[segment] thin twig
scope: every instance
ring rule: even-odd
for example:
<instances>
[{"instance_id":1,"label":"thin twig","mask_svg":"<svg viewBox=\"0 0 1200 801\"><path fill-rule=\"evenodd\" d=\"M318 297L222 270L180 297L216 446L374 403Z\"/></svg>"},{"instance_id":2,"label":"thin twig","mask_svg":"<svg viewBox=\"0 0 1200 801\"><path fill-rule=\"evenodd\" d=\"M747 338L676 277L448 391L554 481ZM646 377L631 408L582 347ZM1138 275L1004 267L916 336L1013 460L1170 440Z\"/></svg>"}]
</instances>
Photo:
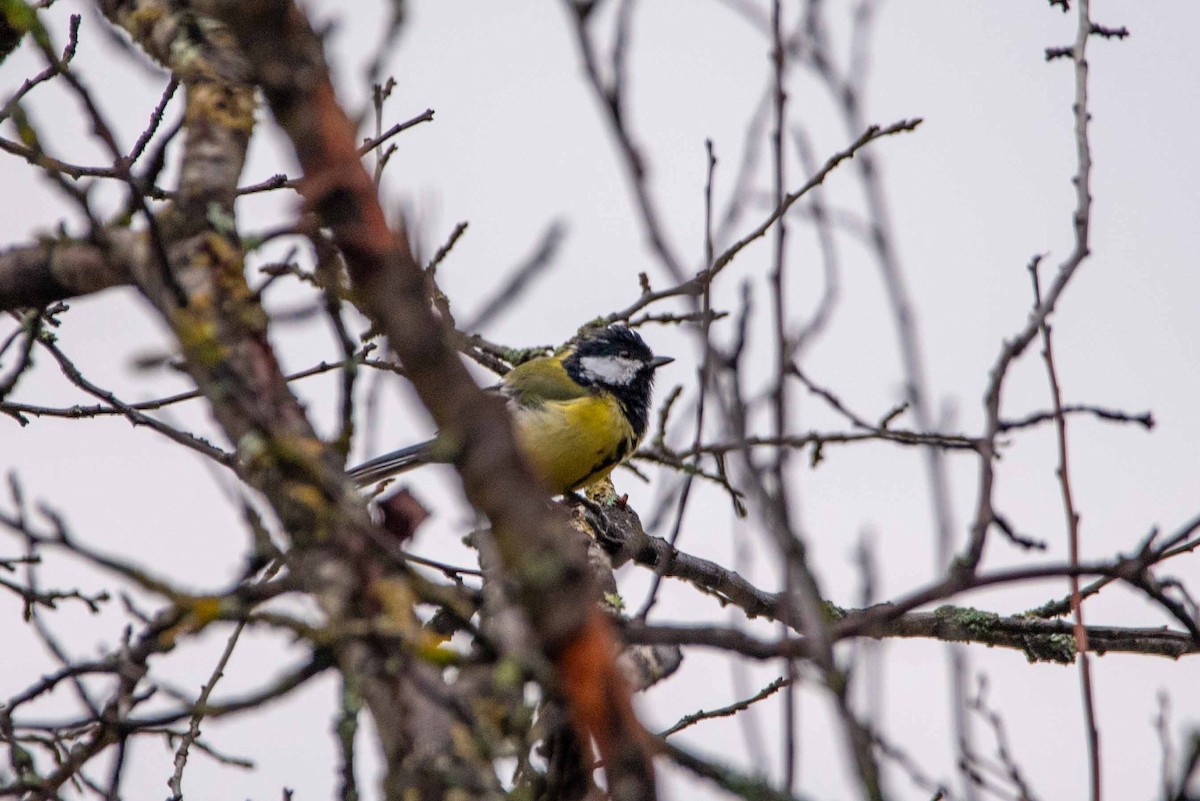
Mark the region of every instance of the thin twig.
<instances>
[{"instance_id":1,"label":"thin twig","mask_svg":"<svg viewBox=\"0 0 1200 801\"><path fill-rule=\"evenodd\" d=\"M200 734L200 724L205 714L201 711L207 704L212 691L222 676L238 640L246 625L244 621L238 623L229 637L223 650L208 680L203 686L195 702L196 711L190 718L187 730L175 750L174 763L175 769L167 784L172 792L171 801L181 801L183 797L182 782L183 774L187 761L189 748L196 742Z\"/></svg>"},{"instance_id":2,"label":"thin twig","mask_svg":"<svg viewBox=\"0 0 1200 801\"><path fill-rule=\"evenodd\" d=\"M661 738L665 738L705 720L723 717L729 717L750 708L754 704L771 696L787 685L790 681L784 677L779 677L768 684L753 696L716 709L707 711L703 710L685 716L670 727L656 735Z\"/></svg>"}]
</instances>

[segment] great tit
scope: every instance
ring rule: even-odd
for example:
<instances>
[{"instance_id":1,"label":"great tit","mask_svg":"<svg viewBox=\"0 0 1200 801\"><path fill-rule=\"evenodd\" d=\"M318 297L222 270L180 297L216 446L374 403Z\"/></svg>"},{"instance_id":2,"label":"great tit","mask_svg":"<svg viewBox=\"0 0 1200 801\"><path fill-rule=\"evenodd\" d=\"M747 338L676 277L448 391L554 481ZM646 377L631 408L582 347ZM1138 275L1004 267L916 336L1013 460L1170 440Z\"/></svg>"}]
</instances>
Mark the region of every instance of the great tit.
<instances>
[{"instance_id":1,"label":"great tit","mask_svg":"<svg viewBox=\"0 0 1200 801\"><path fill-rule=\"evenodd\" d=\"M646 432L655 370L673 361L670 357L655 357L641 337L626 326L618 324L588 332L554 355L530 360L510 370L495 389L507 399L517 441L527 462L552 494L562 494L586 487L604 477L633 453ZM427 463L452 461L455 449L445 436L440 437L379 456L350 470L348 475L361 487Z\"/></svg>"}]
</instances>

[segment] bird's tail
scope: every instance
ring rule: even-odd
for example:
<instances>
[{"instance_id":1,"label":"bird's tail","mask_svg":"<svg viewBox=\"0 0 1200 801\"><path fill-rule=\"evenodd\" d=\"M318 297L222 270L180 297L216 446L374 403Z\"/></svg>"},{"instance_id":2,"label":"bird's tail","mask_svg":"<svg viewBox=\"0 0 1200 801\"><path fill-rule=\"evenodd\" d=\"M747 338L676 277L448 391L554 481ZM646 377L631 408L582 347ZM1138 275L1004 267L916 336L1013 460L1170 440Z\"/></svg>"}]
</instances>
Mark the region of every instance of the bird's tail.
<instances>
[{"instance_id":1,"label":"bird's tail","mask_svg":"<svg viewBox=\"0 0 1200 801\"><path fill-rule=\"evenodd\" d=\"M384 454L348 470L347 474L359 487L363 487L413 468L436 460L433 454L433 447L436 440L430 440Z\"/></svg>"}]
</instances>

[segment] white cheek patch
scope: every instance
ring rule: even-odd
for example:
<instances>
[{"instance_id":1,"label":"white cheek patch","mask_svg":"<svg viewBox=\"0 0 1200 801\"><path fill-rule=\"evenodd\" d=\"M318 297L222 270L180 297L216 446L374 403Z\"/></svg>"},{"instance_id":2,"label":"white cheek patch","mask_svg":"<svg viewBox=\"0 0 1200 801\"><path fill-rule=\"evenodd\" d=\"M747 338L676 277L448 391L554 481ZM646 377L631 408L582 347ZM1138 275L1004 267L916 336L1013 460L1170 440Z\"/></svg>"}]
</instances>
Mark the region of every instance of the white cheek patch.
<instances>
[{"instance_id":1,"label":"white cheek patch","mask_svg":"<svg viewBox=\"0 0 1200 801\"><path fill-rule=\"evenodd\" d=\"M629 385L644 366L642 362L632 359L614 356L585 356L580 359L581 370L590 378L598 382L611 385L622 386Z\"/></svg>"}]
</instances>

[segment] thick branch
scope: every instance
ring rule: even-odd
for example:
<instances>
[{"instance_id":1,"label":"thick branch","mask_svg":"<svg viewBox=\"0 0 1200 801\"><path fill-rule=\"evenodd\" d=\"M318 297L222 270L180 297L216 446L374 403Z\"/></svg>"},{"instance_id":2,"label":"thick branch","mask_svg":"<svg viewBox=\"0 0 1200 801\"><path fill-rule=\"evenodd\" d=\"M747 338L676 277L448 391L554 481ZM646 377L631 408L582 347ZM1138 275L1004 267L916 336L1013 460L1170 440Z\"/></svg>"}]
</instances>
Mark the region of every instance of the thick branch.
<instances>
[{"instance_id":1,"label":"thick branch","mask_svg":"<svg viewBox=\"0 0 1200 801\"><path fill-rule=\"evenodd\" d=\"M441 429L462 445L455 461L470 501L490 518L504 568L516 581L518 599L540 638L543 652L554 660L576 724L596 739L607 765L610 789L617 798L653 798L653 773L624 683L615 665L616 642L611 629L595 605L583 550L575 547L565 522L552 517L531 473L519 457L503 406L484 397L459 360L448 331L434 314L426 292L426 279L403 233L395 234L388 228L371 179L360 162L352 124L337 103L318 40L297 7L283 0L248 2L205 0L194 5L227 23L249 61L277 121L294 146L304 174L301 193L327 226L345 257L352 282L378 327L386 332L419 396Z\"/></svg>"},{"instance_id":2,"label":"thick branch","mask_svg":"<svg viewBox=\"0 0 1200 801\"><path fill-rule=\"evenodd\" d=\"M35 244L15 247L0 254L0 311L24 307L36 307L128 283L132 270L146 264L148 256L144 235L125 228L109 230L105 235L107 251L88 242L48 240Z\"/></svg>"},{"instance_id":3,"label":"thick branch","mask_svg":"<svg viewBox=\"0 0 1200 801\"><path fill-rule=\"evenodd\" d=\"M1065 622L1003 616L968 608L946 606L932 612L916 612L852 635L874 639L903 638L923 638L954 642L973 643L1022 651L1030 662L1072 663L1076 656L1071 625ZM709 647L760 660L788 657L809 658L812 652L803 636L765 640L742 631L716 626L696 627L629 623L624 632L626 641L631 643ZM1165 656L1173 659L1200 652L1200 647L1188 633L1164 628L1134 628L1091 626L1087 628L1089 650L1097 654L1124 653Z\"/></svg>"}]
</instances>

